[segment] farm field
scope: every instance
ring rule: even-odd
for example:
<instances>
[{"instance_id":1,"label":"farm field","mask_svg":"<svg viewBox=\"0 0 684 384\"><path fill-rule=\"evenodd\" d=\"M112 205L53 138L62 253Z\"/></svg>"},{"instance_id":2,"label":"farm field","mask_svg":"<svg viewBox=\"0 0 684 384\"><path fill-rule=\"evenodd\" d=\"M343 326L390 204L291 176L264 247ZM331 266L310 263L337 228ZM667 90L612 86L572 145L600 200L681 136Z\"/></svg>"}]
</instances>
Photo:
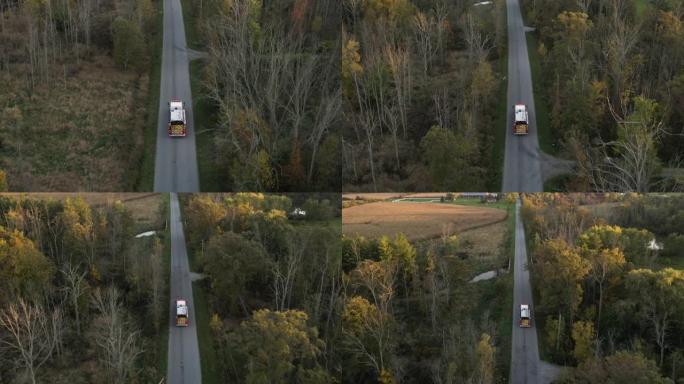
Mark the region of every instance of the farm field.
<instances>
[{"instance_id":1,"label":"farm field","mask_svg":"<svg viewBox=\"0 0 684 384\"><path fill-rule=\"evenodd\" d=\"M359 234L367 238L376 238L386 235L392 237L398 233L404 233L409 241L413 241L438 237L446 230L450 233L460 232L500 222L506 218L506 212L498 209L483 207L465 206L448 204L376 202L343 209L342 214L343 234L348 235Z\"/></svg>"}]
</instances>

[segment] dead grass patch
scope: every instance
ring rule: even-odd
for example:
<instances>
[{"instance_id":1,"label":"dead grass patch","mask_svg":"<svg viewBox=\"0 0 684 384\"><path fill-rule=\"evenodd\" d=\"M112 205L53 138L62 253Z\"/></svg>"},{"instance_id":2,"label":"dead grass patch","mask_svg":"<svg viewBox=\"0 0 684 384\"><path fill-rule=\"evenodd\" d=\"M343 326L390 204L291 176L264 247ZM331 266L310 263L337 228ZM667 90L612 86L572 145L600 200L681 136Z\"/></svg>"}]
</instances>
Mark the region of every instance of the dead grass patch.
<instances>
[{"instance_id":1,"label":"dead grass patch","mask_svg":"<svg viewBox=\"0 0 684 384\"><path fill-rule=\"evenodd\" d=\"M440 236L445 230L451 233L460 233L469 229L485 226L505 220L507 214L503 210L491 208L447 204L417 203L403 202L399 203L385 202L376 202L343 209L342 213L343 233L347 235L361 235L368 238L376 238L386 235L391 237L399 233L404 233L410 241L428 239Z\"/></svg>"},{"instance_id":2,"label":"dead grass patch","mask_svg":"<svg viewBox=\"0 0 684 384\"><path fill-rule=\"evenodd\" d=\"M27 89L23 80L5 73L0 75L0 82L7 84L0 91L0 106L6 106L14 111L11 119L0 119L0 131L2 138L0 145L0 167L7 172L10 189L21 191L106 191L131 190L142 152L144 119L149 77L123 72L117 69L110 58L100 55L88 61L84 60L73 73L53 75L50 84L39 84L32 90Z\"/></svg>"},{"instance_id":3,"label":"dead grass patch","mask_svg":"<svg viewBox=\"0 0 684 384\"><path fill-rule=\"evenodd\" d=\"M594 217L602 218L609 222L612 222L615 215L615 209L619 207L625 205L621 202L607 202L603 203L584 205L579 206L590 211Z\"/></svg>"},{"instance_id":4,"label":"dead grass patch","mask_svg":"<svg viewBox=\"0 0 684 384\"><path fill-rule=\"evenodd\" d=\"M497 261L503 248L505 239L506 227L506 221L500 221L493 224L467 230L457 234L460 246L470 257L479 262L492 263Z\"/></svg>"}]
</instances>

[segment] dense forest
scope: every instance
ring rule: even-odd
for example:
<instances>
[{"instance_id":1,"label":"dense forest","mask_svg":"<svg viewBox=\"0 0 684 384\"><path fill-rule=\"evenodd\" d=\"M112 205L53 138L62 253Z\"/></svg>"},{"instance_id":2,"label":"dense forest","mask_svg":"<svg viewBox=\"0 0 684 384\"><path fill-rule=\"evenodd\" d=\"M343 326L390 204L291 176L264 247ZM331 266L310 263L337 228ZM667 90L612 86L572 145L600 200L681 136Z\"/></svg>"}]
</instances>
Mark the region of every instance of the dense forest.
<instances>
[{"instance_id":1,"label":"dense forest","mask_svg":"<svg viewBox=\"0 0 684 384\"><path fill-rule=\"evenodd\" d=\"M207 277L194 284L195 296L206 294L211 317L207 323L200 323L200 347L202 352L203 376L211 375L213 382L256 382L327 383L330 379L327 366L340 366L331 356L334 343L329 341L335 336L331 330L337 327L338 293L342 286L340 240L340 207L335 195L309 196L297 195L289 196L240 193L233 195L206 195L185 197L183 201L183 212L187 225L187 240L193 268ZM307 213L305 217L293 217L290 213L296 205ZM202 339L202 327L210 329L211 337Z\"/></svg>"},{"instance_id":2,"label":"dense forest","mask_svg":"<svg viewBox=\"0 0 684 384\"><path fill-rule=\"evenodd\" d=\"M158 195L135 217L125 202L98 201L89 203L81 199L49 200L30 198L0 197L0 383L157 383L165 374L160 363L166 359L164 331L167 326L168 290L167 286L168 262L163 252L168 201ZM135 230L160 229L159 235L134 239Z\"/></svg>"},{"instance_id":3,"label":"dense forest","mask_svg":"<svg viewBox=\"0 0 684 384\"><path fill-rule=\"evenodd\" d=\"M525 0L526 23L535 28L534 39L538 44L527 47L540 59L542 71L536 79L536 99L541 105L538 121L541 135L545 125L550 144L560 149L560 154L577 161L578 175L564 178L565 189L576 191L618 191L681 190L682 182L670 168L681 167L681 157L684 146L684 3L678 0L627 0L609 1L605 0L555 1Z\"/></svg>"},{"instance_id":4,"label":"dense forest","mask_svg":"<svg viewBox=\"0 0 684 384\"><path fill-rule=\"evenodd\" d=\"M342 33L342 81L344 123L343 130L343 183L345 191L479 190L499 190L503 157L505 113L501 108L505 103L505 83L502 78L506 60L506 18L505 1L499 0L475 6L465 1L425 0L345 0Z\"/></svg>"},{"instance_id":5,"label":"dense forest","mask_svg":"<svg viewBox=\"0 0 684 384\"><path fill-rule=\"evenodd\" d=\"M344 292L339 354L344 368L341 381L349 383L503 383L508 381L510 354L510 299L511 283L511 276L475 283L469 283L478 268L477 261L467 253L457 234L447 233L438 240L409 243L402 233L393 238L366 239L362 237L343 237L343 268L351 283ZM500 262L497 267L505 266L512 249L503 247L495 258Z\"/></svg>"},{"instance_id":6,"label":"dense forest","mask_svg":"<svg viewBox=\"0 0 684 384\"><path fill-rule=\"evenodd\" d=\"M152 43L157 36L158 2L151 0L1 0L0 5L0 86L0 167L7 176L5 183L13 190L35 191L54 190L133 190L140 175L138 169L143 157L143 135L147 115L146 110L148 94L159 90L149 90L149 72Z\"/></svg>"},{"instance_id":7,"label":"dense forest","mask_svg":"<svg viewBox=\"0 0 684 384\"><path fill-rule=\"evenodd\" d=\"M334 203L328 202L323 195L311 197L250 194L192 196L184 199L183 208L192 263L205 278L195 283L195 297L206 295L210 314L205 325L200 323L200 343L211 343L202 347L203 374L214 382L331 383L437 383L477 381L483 383L504 382L507 377L510 350L504 347L508 341L498 326L510 329L509 303L499 291L509 291L510 278L470 285L474 263L465 260L458 236L447 231L443 238L414 245L402 235L371 240L360 237L341 237L339 199ZM293 206L306 210L306 217L292 218ZM493 259L503 262L510 250L502 249ZM202 340L202 326L210 329L210 336Z\"/></svg>"},{"instance_id":8,"label":"dense forest","mask_svg":"<svg viewBox=\"0 0 684 384\"><path fill-rule=\"evenodd\" d=\"M535 312L542 356L560 364L579 367L565 372L559 380L563 383L634 382L639 383L666 383L669 377L675 384L684 378L684 252L684 236L681 232L684 219L684 195L575 195L539 194L523 196L523 211L530 248L530 268L535 290Z\"/></svg>"},{"instance_id":9,"label":"dense forest","mask_svg":"<svg viewBox=\"0 0 684 384\"><path fill-rule=\"evenodd\" d=\"M208 103L208 108L197 108L202 115L207 109L209 116L201 135L210 135L210 140L199 151L210 151L208 168L219 175L213 187L218 191L299 191L306 190L335 191L340 189L340 138L339 133L341 98L339 83L340 53L339 41L341 8L338 0L308 0L264 1L240 0L204 0L190 9L187 14L195 20L200 48L207 51L208 58L198 79L202 84L200 100ZM200 172L206 172L201 157ZM198 145L204 145L201 138Z\"/></svg>"}]
</instances>

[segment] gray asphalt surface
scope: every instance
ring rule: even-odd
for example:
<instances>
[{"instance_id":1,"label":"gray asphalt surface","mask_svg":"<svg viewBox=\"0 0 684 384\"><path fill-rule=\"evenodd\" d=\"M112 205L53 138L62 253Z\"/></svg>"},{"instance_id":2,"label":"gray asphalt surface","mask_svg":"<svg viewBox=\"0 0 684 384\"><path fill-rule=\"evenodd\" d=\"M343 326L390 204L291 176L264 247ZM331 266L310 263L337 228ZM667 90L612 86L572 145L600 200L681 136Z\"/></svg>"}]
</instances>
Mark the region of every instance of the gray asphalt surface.
<instances>
[{"instance_id":1,"label":"gray asphalt surface","mask_svg":"<svg viewBox=\"0 0 684 384\"><path fill-rule=\"evenodd\" d=\"M523 21L518 0L506 0L507 8L508 36L508 85L507 100L508 104L507 113L506 138L502 188L503 192L541 192L543 188L540 160L540 153L538 141L531 73ZM529 134L524 136L516 136L512 134L513 114L513 107L517 102L527 105L529 122Z\"/></svg>"},{"instance_id":2,"label":"gray asphalt surface","mask_svg":"<svg viewBox=\"0 0 684 384\"><path fill-rule=\"evenodd\" d=\"M514 263L514 290L512 335L510 384L544 384L551 383L560 374L560 367L540 360L538 345L538 339L536 326L535 309L527 264L528 260L523 226L520 217L520 200L516 204L515 250ZM529 304L531 311L532 327L522 329L519 325L521 304Z\"/></svg>"},{"instance_id":3,"label":"gray asphalt surface","mask_svg":"<svg viewBox=\"0 0 684 384\"><path fill-rule=\"evenodd\" d=\"M164 27L161 78L157 141L155 159L154 192L199 192L199 182L195 142L195 131L193 121L192 105L187 48L182 11L180 0L164 0ZM185 102L187 124L188 128L186 137L169 138L168 133L169 111L168 102L173 99L179 99Z\"/></svg>"},{"instance_id":4,"label":"gray asphalt surface","mask_svg":"<svg viewBox=\"0 0 684 384\"><path fill-rule=\"evenodd\" d=\"M192 290L191 279L184 235L178 199L176 193L171 193L171 221L170 225L171 233L171 252L170 309L167 379L168 384L201 384L201 370ZM185 299L188 304L189 327L175 327L175 301L179 298Z\"/></svg>"},{"instance_id":5,"label":"gray asphalt surface","mask_svg":"<svg viewBox=\"0 0 684 384\"><path fill-rule=\"evenodd\" d=\"M520 216L520 201L517 201L516 207L515 246L514 271L514 290L512 336L512 348L510 383L514 384L539 383L539 356L535 314L535 310L527 265L527 256L524 231ZM519 325L521 304L527 304L531 307L532 321L532 327L522 329Z\"/></svg>"}]
</instances>

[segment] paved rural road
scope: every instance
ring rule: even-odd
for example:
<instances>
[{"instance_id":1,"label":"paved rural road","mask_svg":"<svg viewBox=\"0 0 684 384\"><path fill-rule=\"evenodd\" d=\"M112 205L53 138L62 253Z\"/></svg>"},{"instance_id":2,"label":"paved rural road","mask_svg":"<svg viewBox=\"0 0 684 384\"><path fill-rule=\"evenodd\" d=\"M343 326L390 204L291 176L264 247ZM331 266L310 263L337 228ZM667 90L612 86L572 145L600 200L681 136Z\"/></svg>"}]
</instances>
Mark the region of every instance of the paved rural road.
<instances>
[{"instance_id":1,"label":"paved rural road","mask_svg":"<svg viewBox=\"0 0 684 384\"><path fill-rule=\"evenodd\" d=\"M167 380L167 384L201 384L201 371L194 306L190 272L178 199L176 193L171 193L171 252L170 309ZM178 297L187 300L189 311L188 315L189 321L189 327L175 327L175 301Z\"/></svg>"},{"instance_id":2,"label":"paved rural road","mask_svg":"<svg viewBox=\"0 0 684 384\"><path fill-rule=\"evenodd\" d=\"M518 0L506 0L507 6L508 34L508 76L506 140L502 188L503 192L541 192L543 187L540 163L540 153L538 141L531 73L528 54L524 27ZM513 116L513 105L520 102L528 107L529 131L528 135L522 136L516 136L512 134Z\"/></svg>"},{"instance_id":3,"label":"paved rural road","mask_svg":"<svg viewBox=\"0 0 684 384\"><path fill-rule=\"evenodd\" d=\"M510 384L544 384L552 382L559 372L559 368L548 363L540 361L538 346L538 341L535 317L535 309L527 264L527 255L524 230L520 216L520 200L516 204L515 248L514 265L514 289L513 312ZM532 327L522 329L519 325L521 304L527 304L531 307L532 321Z\"/></svg>"},{"instance_id":4,"label":"paved rural road","mask_svg":"<svg viewBox=\"0 0 684 384\"><path fill-rule=\"evenodd\" d=\"M194 192L199 191L199 183L195 141L195 131L193 121L192 105L187 48L182 11L180 0L164 0L164 28L160 93L156 151L155 158L154 192ZM185 101L188 130L186 137L170 138L167 130L169 119L169 113L168 102L173 99L179 99Z\"/></svg>"}]
</instances>

